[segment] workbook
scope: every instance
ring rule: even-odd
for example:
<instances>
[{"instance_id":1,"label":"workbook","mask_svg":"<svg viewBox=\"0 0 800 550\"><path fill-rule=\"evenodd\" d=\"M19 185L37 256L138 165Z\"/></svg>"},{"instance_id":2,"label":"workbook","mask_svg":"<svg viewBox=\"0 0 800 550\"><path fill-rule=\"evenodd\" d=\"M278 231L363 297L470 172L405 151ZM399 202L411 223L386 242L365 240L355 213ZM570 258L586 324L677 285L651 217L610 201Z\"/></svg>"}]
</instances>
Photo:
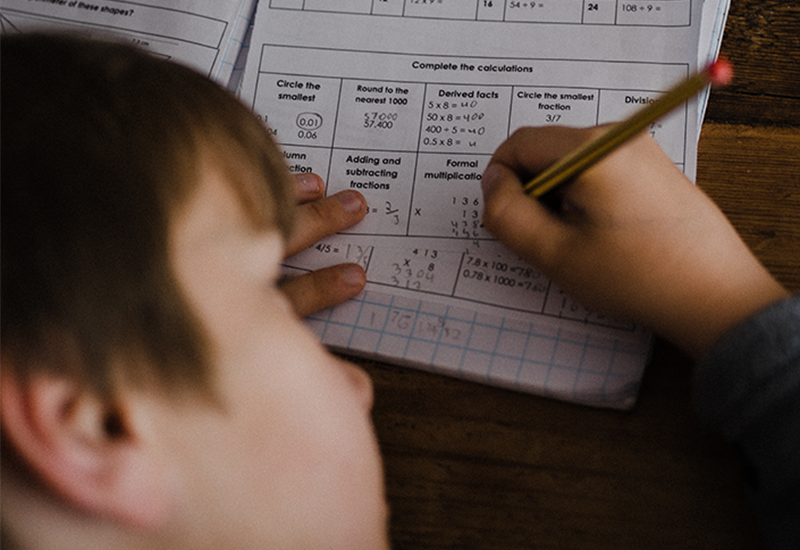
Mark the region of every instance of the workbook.
<instances>
[{"instance_id":1,"label":"workbook","mask_svg":"<svg viewBox=\"0 0 800 550\"><path fill-rule=\"evenodd\" d=\"M510 0L270 0L258 4L242 86L242 98L270 128L294 173L315 172L326 178L329 193L356 188L366 196L370 211L361 224L316 245L286 262L289 269L302 272L345 261L358 262L367 270L368 289L353 301L313 316L308 322L324 343L343 351L551 397L598 406L625 408L633 406L650 349L650 335L637 326L588 311L489 235L481 223L482 203L480 178L493 152L515 129L528 125L590 126L620 120L656 98L713 56L727 5L687 0L652 1ZM677 166L693 179L703 99L690 102L648 129Z\"/></svg>"},{"instance_id":2,"label":"workbook","mask_svg":"<svg viewBox=\"0 0 800 550\"><path fill-rule=\"evenodd\" d=\"M320 242L285 262L287 273L301 273L342 262L358 262L367 271L367 289L352 301L311 316L307 323L324 343L340 351L587 405L625 409L634 405L650 349L651 335L640 327L587 310L490 236L482 224L481 176L494 150L518 127L555 124L582 127L618 121L651 101L716 57L728 7L728 1L674 0L276 0L212 2L161 2L4 0L0 13L4 33L45 25L73 26L94 34L113 33L195 67L236 91L273 133L293 173L316 172L327 181L327 194L354 188L366 196L369 213L360 224ZM655 123L648 129L674 163L692 180L695 174L698 136L708 94L704 94Z\"/></svg>"}]
</instances>

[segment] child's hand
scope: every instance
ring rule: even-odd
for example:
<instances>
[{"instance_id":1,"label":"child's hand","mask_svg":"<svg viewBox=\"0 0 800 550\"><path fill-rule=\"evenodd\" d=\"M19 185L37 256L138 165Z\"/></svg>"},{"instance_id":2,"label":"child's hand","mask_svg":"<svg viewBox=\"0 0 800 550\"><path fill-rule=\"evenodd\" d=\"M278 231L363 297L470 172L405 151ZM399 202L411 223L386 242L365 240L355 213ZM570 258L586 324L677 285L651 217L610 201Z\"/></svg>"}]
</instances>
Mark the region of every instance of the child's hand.
<instances>
[{"instance_id":1,"label":"child's hand","mask_svg":"<svg viewBox=\"0 0 800 550\"><path fill-rule=\"evenodd\" d=\"M304 174L296 177L297 200L300 204L294 234L287 244L285 256L289 257L300 252L321 239L347 228L361 221L366 213L366 201L358 191L344 191L323 199L324 184L321 178L314 174ZM303 317L343 302L362 291L366 283L366 274L360 264L348 263L333 266L282 281L281 287L289 298L299 316Z\"/></svg>"},{"instance_id":2,"label":"child's hand","mask_svg":"<svg viewBox=\"0 0 800 550\"><path fill-rule=\"evenodd\" d=\"M697 357L728 328L761 307L786 295L786 291L765 271L715 204L681 173L650 136L643 134L607 157L570 184L554 191L543 203L525 195L520 186L532 176L603 129L576 129L550 127L521 129L497 150L482 180L485 201L484 222L490 232L586 306L642 324L658 332Z\"/></svg>"}]
</instances>

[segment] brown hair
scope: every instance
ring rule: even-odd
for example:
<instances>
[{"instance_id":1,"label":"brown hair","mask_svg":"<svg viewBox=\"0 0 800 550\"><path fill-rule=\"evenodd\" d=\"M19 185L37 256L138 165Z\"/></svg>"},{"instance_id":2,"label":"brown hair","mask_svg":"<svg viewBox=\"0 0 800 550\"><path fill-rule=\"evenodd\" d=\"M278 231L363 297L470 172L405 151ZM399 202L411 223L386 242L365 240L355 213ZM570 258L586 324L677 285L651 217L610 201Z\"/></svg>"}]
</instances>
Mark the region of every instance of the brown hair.
<instances>
[{"instance_id":1,"label":"brown hair","mask_svg":"<svg viewBox=\"0 0 800 550\"><path fill-rule=\"evenodd\" d=\"M2 38L1 202L2 240L2 350L22 377L37 368L57 369L91 386L101 395L112 395L118 374L138 384L154 377L165 390L185 385L208 391L207 340L177 284L168 257L169 218L197 186L200 155L213 153L212 161L232 183L254 225L289 232L293 214L289 174L282 157L263 125L238 101L207 78L190 69L150 55L131 46L39 33Z\"/></svg>"}]
</instances>

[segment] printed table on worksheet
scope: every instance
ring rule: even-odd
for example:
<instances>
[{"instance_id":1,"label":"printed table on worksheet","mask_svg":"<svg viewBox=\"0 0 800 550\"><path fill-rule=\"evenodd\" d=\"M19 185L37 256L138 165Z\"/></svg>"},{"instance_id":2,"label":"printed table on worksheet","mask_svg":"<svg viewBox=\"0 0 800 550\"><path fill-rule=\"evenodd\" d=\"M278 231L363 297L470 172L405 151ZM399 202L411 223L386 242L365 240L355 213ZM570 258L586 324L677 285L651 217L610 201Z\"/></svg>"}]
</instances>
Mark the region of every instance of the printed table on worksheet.
<instances>
[{"instance_id":1,"label":"printed table on worksheet","mask_svg":"<svg viewBox=\"0 0 800 550\"><path fill-rule=\"evenodd\" d=\"M481 176L494 151L514 130L522 126L555 124L582 127L615 121L655 99L675 81L687 75L688 67L678 64L614 63L613 69L600 62L430 56L263 45L253 108L277 138L293 173L315 172L326 178L328 195L348 188L362 192L371 208L363 222L291 260L293 267L314 269L332 260L355 261L366 267L368 282L503 307L606 324L615 323L574 304L539 273L498 245L482 226ZM680 110L650 127L650 132L681 169L686 159L686 110ZM348 75L333 69L348 55Z\"/></svg>"},{"instance_id":2,"label":"printed table on worksheet","mask_svg":"<svg viewBox=\"0 0 800 550\"><path fill-rule=\"evenodd\" d=\"M160 57L184 63L226 85L238 56L246 28L246 19L241 11L246 8L242 2L235 0L193 2L190 10L182 9L170 2L115 0L111 6L90 2L4 0L0 9L0 24L4 33L28 32L34 30L55 30L61 32L76 32L86 37L105 39L112 38L136 45Z\"/></svg>"},{"instance_id":3,"label":"printed table on worksheet","mask_svg":"<svg viewBox=\"0 0 800 550\"><path fill-rule=\"evenodd\" d=\"M582 24L660 26L689 26L691 19L691 0L655 0L649 1L627 0L460 0L270 0L270 8L295 10L408 17L434 19L553 23L558 24Z\"/></svg>"}]
</instances>

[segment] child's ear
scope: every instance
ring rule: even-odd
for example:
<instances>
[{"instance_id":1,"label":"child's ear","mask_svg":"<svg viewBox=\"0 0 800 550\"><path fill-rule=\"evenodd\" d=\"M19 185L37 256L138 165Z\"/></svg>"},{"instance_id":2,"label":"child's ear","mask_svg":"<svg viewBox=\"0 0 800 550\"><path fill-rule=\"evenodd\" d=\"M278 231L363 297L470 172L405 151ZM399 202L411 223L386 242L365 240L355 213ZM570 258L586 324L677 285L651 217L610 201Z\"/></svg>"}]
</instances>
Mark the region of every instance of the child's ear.
<instances>
[{"instance_id":1,"label":"child's ear","mask_svg":"<svg viewBox=\"0 0 800 550\"><path fill-rule=\"evenodd\" d=\"M65 377L51 374L35 374L23 383L3 359L2 375L0 379L0 418L4 435L29 469L41 479L50 491L58 495L69 504L92 514L119 522L128 527L147 529L155 528L165 520L168 509L169 495L164 472L156 453L143 441L133 415L129 414L117 403L109 403L99 399L88 389Z\"/></svg>"}]
</instances>

